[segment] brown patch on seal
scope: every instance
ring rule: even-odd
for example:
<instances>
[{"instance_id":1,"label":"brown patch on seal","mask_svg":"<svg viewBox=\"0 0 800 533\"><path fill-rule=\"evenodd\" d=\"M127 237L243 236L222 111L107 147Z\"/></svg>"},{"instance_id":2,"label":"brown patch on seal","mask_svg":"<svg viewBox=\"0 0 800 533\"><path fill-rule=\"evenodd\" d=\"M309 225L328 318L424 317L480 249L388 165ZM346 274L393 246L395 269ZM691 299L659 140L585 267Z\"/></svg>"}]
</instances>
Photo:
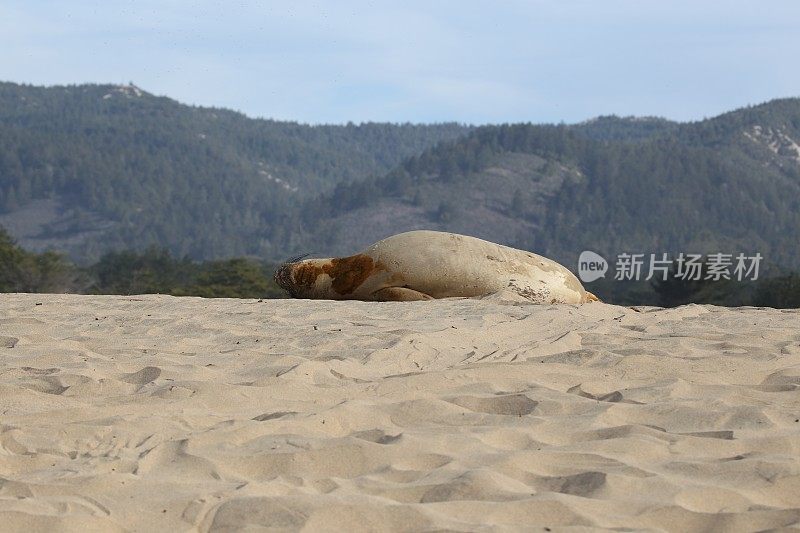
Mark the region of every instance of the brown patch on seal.
<instances>
[{"instance_id":1,"label":"brown patch on seal","mask_svg":"<svg viewBox=\"0 0 800 533\"><path fill-rule=\"evenodd\" d=\"M375 270L384 270L376 264L369 255L359 254L348 257L338 258L332 259L330 265L324 265L321 269L333 279L331 285L336 292L340 294L352 294Z\"/></svg>"},{"instance_id":2,"label":"brown patch on seal","mask_svg":"<svg viewBox=\"0 0 800 533\"><path fill-rule=\"evenodd\" d=\"M363 254L360 254L348 257L332 259L330 264L321 266L322 271L327 274L332 278L332 288L340 295L352 294L374 271L385 270L384 264L377 263L369 256Z\"/></svg>"},{"instance_id":3,"label":"brown patch on seal","mask_svg":"<svg viewBox=\"0 0 800 533\"><path fill-rule=\"evenodd\" d=\"M314 286L316 282L316 278L323 272L322 268L310 263L301 263L296 266L294 272L294 281L295 285L308 289Z\"/></svg>"},{"instance_id":4,"label":"brown patch on seal","mask_svg":"<svg viewBox=\"0 0 800 533\"><path fill-rule=\"evenodd\" d=\"M327 263L321 265L313 262L302 262L285 265L275 273L275 278L279 285L288 290L293 295L306 293L314 289L318 276L325 274L331 278L331 288L340 295L352 294L369 276L378 271L386 271L386 266L380 262L376 262L369 256L362 254L343 258L333 258ZM292 286L301 289L303 291L295 291Z\"/></svg>"}]
</instances>

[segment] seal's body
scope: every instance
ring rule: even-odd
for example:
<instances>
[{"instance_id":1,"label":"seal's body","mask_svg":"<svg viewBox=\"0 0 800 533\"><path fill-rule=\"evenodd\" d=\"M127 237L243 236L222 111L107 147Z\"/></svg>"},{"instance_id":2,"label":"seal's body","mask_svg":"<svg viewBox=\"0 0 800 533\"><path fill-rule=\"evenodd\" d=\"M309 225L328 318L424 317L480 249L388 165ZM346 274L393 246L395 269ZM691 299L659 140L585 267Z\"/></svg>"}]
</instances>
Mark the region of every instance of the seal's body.
<instances>
[{"instance_id":1,"label":"seal's body","mask_svg":"<svg viewBox=\"0 0 800 533\"><path fill-rule=\"evenodd\" d=\"M532 253L496 244L473 237L436 231L412 231L385 238L357 254L346 258L311 259L287 263L281 266L275 274L276 282L294 297L316 299L343 299L377 301L409 301L456 297L479 297L509 291L535 303L581 303L596 300L569 270L556 262Z\"/></svg>"}]
</instances>

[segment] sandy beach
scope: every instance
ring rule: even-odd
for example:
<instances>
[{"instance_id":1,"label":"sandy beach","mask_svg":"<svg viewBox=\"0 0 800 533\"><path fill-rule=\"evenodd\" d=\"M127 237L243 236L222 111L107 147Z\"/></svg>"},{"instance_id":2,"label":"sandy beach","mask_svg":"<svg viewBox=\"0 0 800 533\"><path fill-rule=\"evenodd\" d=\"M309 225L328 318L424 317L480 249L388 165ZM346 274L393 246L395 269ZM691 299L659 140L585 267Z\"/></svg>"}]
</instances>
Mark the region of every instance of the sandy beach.
<instances>
[{"instance_id":1,"label":"sandy beach","mask_svg":"<svg viewBox=\"0 0 800 533\"><path fill-rule=\"evenodd\" d=\"M662 530L757 530L800 525L800 311L700 306L632 309L604 304L541 306L461 299L406 303L377 303L286 300L215 300L196 298L2 294L0 298L0 526L5 531L229 531L243 529L465 531L558 530L565 526Z\"/></svg>"}]
</instances>

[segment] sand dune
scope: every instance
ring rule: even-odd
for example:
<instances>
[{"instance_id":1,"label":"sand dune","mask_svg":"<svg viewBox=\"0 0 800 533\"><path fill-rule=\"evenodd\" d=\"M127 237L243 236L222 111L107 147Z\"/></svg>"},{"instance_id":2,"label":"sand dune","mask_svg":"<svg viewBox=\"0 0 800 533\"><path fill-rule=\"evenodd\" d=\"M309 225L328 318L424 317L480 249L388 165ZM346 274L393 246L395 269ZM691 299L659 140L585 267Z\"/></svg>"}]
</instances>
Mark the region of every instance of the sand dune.
<instances>
[{"instance_id":1,"label":"sand dune","mask_svg":"<svg viewBox=\"0 0 800 533\"><path fill-rule=\"evenodd\" d=\"M236 530L250 526L288 529L496 531L574 526L671 530L754 530L800 525L800 312L689 306L669 310L625 308L602 304L575 306L528 306L499 301L454 300L412 303L221 300L144 296L0 295L0 523L3 530L134 531Z\"/></svg>"}]
</instances>

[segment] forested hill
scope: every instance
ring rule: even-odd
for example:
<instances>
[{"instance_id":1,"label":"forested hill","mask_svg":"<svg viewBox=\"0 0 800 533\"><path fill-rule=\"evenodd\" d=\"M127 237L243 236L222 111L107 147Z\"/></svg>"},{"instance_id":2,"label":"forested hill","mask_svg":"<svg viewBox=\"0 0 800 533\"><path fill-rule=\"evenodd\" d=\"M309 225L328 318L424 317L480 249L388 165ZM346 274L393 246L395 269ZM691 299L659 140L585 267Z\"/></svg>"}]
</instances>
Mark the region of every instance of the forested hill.
<instances>
[{"instance_id":1,"label":"forested hill","mask_svg":"<svg viewBox=\"0 0 800 533\"><path fill-rule=\"evenodd\" d=\"M453 124L311 126L249 118L227 110L190 107L132 86L92 85L44 88L0 83L0 223L28 250L51 248L67 252L79 263L91 263L109 249L143 249L152 245L168 248L175 256L208 259L250 255L272 260L303 252L345 254L375 240L400 231L419 228L452 230L543 253L573 267L580 251L590 249L612 258L620 252L761 252L768 262L791 268L800 267L800 99L777 100L694 123L677 123L662 119L605 116L575 125L515 124L470 128Z\"/></svg>"},{"instance_id":2,"label":"forested hill","mask_svg":"<svg viewBox=\"0 0 800 533\"><path fill-rule=\"evenodd\" d=\"M387 234L418 228L443 229L470 234L542 253L573 267L581 250L594 250L612 258L619 253L695 252L762 253L767 262L791 268L800 268L800 129L800 99L785 99L739 110L699 122L680 124L659 119L605 117L573 126L502 125L479 128L463 139L440 145L410 159L383 178L340 187L322 198L309 200L303 212L313 217L304 224L309 236L308 249L323 252L350 251Z\"/></svg>"},{"instance_id":3,"label":"forested hill","mask_svg":"<svg viewBox=\"0 0 800 533\"><path fill-rule=\"evenodd\" d=\"M383 175L406 158L419 153L441 141L454 139L470 130L458 124L417 125L371 124L335 126L311 126L294 123L252 119L228 110L186 106L168 98L155 96L133 85L86 85L46 88L0 82L0 221L25 247L36 250L52 248L68 252L78 261L88 262L109 249L166 246L179 255L208 258L247 254L277 256L291 239L292 228L283 224L286 209L302 198L317 196L338 184Z\"/></svg>"}]
</instances>

